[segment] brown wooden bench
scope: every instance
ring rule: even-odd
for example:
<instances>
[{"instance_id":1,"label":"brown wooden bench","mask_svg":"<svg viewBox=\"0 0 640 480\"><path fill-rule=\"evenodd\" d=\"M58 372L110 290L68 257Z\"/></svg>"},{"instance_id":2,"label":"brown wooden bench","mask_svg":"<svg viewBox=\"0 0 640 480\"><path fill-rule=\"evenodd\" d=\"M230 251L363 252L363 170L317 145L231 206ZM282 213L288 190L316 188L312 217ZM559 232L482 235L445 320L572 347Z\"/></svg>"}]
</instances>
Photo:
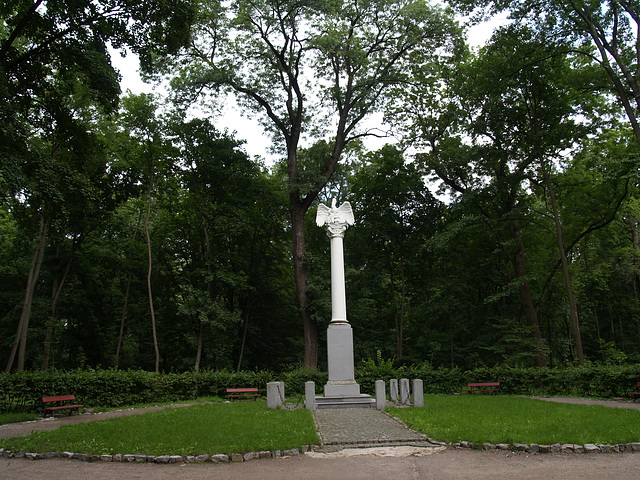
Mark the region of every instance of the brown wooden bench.
<instances>
[{"instance_id":1,"label":"brown wooden bench","mask_svg":"<svg viewBox=\"0 0 640 480\"><path fill-rule=\"evenodd\" d=\"M75 402L76 400L74 395L63 395L61 396L52 396L42 397L42 402L44 406L44 417L48 414L52 414L57 411L68 410L70 416L74 410L79 414L79 408L81 408L85 405L69 404L64 402ZM61 405L57 405L60 403L65 403Z\"/></svg>"},{"instance_id":2,"label":"brown wooden bench","mask_svg":"<svg viewBox=\"0 0 640 480\"><path fill-rule=\"evenodd\" d=\"M465 391L469 393L475 393L473 392L483 393L487 393L489 392L494 393L500 390L500 382L485 382L483 383L468 383L468 387Z\"/></svg>"},{"instance_id":3,"label":"brown wooden bench","mask_svg":"<svg viewBox=\"0 0 640 480\"><path fill-rule=\"evenodd\" d=\"M636 392L631 392L631 396L633 397L633 402L635 403L636 400L639 396L640 398L640 391ZM637 386L640 390L640 382L638 382Z\"/></svg>"},{"instance_id":4,"label":"brown wooden bench","mask_svg":"<svg viewBox=\"0 0 640 480\"><path fill-rule=\"evenodd\" d=\"M234 398L235 399L255 399L259 396L257 388L227 388L226 391L228 397L232 402Z\"/></svg>"}]
</instances>

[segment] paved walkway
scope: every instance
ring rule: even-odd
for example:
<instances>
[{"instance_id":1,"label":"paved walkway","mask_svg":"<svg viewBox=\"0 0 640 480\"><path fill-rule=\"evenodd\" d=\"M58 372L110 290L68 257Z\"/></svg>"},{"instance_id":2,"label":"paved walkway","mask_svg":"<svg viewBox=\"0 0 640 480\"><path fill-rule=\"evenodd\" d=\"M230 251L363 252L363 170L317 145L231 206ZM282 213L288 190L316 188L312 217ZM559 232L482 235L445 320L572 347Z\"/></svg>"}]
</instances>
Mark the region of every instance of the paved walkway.
<instances>
[{"instance_id":1,"label":"paved walkway","mask_svg":"<svg viewBox=\"0 0 640 480\"><path fill-rule=\"evenodd\" d=\"M320 409L313 412L317 428L322 440L323 451L329 452L351 447L361 448L365 447L399 445L430 446L437 446L429 442L426 436L410 429L399 421L383 412L372 408L344 408L340 409Z\"/></svg>"}]
</instances>

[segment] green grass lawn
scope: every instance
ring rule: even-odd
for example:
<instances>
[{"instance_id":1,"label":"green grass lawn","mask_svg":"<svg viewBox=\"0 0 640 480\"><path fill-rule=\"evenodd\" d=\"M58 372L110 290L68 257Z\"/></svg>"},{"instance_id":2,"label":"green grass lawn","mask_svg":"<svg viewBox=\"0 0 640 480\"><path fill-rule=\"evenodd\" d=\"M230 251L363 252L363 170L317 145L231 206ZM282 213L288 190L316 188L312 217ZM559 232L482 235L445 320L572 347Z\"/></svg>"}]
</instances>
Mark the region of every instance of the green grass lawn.
<instances>
[{"instance_id":1,"label":"green grass lawn","mask_svg":"<svg viewBox=\"0 0 640 480\"><path fill-rule=\"evenodd\" d=\"M218 403L164 410L108 420L62 427L58 430L34 433L28 436L0 440L0 447L13 451L39 452L66 451L90 454L106 454L189 455L281 450L319 443L311 411L304 410L278 410L268 409L265 401Z\"/></svg>"},{"instance_id":2,"label":"green grass lawn","mask_svg":"<svg viewBox=\"0 0 640 480\"><path fill-rule=\"evenodd\" d=\"M425 395L425 408L388 408L388 412L416 430L424 433L434 440L449 442L467 441L481 443L532 444L576 443L613 444L640 441L640 411L605 407L554 403L520 397L469 395L456 396L438 395Z\"/></svg>"}]
</instances>

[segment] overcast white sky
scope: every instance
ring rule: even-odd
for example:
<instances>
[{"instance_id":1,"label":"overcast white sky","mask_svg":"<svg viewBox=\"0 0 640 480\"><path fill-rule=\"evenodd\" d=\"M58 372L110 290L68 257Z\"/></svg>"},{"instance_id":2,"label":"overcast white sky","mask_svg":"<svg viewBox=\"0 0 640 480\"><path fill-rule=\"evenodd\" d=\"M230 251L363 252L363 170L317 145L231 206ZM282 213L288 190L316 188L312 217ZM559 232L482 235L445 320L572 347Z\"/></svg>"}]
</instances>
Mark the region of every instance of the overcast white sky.
<instances>
[{"instance_id":1,"label":"overcast white sky","mask_svg":"<svg viewBox=\"0 0 640 480\"><path fill-rule=\"evenodd\" d=\"M236 132L236 139L246 141L245 148L250 157L260 156L268 161L271 159L267 151L272 142L269 137L263 134L263 128L256 120L244 117L232 105L228 105L219 118L216 126L221 130L227 129L231 132ZM114 67L119 70L122 76L121 86L123 93L129 90L135 94L154 92L160 94L161 90L154 90L153 85L144 83L139 76L139 64L138 59L135 55L130 53L124 58L116 51L112 51L111 56ZM489 38L495 27L505 22L503 17L469 29L468 34L470 45L476 47L484 44ZM366 144L367 148L374 150L389 142L385 139L369 139ZM251 136L247 136L247 132L251 132Z\"/></svg>"}]
</instances>

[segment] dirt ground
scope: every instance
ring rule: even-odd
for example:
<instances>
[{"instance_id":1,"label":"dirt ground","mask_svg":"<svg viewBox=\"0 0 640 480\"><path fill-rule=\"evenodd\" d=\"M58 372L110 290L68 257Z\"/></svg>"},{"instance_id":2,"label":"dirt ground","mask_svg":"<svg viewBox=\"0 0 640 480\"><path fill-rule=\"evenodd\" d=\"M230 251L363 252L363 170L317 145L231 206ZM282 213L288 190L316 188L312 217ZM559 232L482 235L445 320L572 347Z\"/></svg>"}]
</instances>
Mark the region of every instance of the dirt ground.
<instances>
[{"instance_id":1,"label":"dirt ground","mask_svg":"<svg viewBox=\"0 0 640 480\"><path fill-rule=\"evenodd\" d=\"M335 458L314 458L303 456L275 459L267 459L227 464L171 464L91 463L61 459L45 460L1 459L0 468L0 479L19 479L64 478L70 480L100 479L119 480L123 479L183 480L215 479L236 480L251 478L272 479L302 479L309 480L332 479L368 480L383 479L403 480L414 479L489 479L493 480L536 479L590 480L614 478L618 480L637 479L640 468L640 454L547 454L539 455L517 454L495 451L451 450L447 449L428 456L391 457L363 456Z\"/></svg>"},{"instance_id":2,"label":"dirt ground","mask_svg":"<svg viewBox=\"0 0 640 480\"><path fill-rule=\"evenodd\" d=\"M478 451L446 448L418 456L409 454L382 456L363 450L360 455L315 457L304 455L285 458L264 459L228 464L149 464L90 462L60 459L42 460L12 459L0 458L0 479L64 478L70 480L128 479L189 480L220 478L231 480L252 477L266 479L347 479L358 480L391 479L395 480L416 479L488 479L495 480L518 479L552 479L583 480L616 478L616 480L637 479L640 472L640 453L606 454L582 454L578 453L532 454L501 451ZM27 434L34 430L53 429L65 424L104 419L114 416L131 415L164 407L151 407L146 409L132 410L96 415L81 415L52 420L0 426L0 436ZM640 409L640 403L604 401L568 398L546 398L542 400L587 404L598 404L610 407Z\"/></svg>"}]
</instances>

